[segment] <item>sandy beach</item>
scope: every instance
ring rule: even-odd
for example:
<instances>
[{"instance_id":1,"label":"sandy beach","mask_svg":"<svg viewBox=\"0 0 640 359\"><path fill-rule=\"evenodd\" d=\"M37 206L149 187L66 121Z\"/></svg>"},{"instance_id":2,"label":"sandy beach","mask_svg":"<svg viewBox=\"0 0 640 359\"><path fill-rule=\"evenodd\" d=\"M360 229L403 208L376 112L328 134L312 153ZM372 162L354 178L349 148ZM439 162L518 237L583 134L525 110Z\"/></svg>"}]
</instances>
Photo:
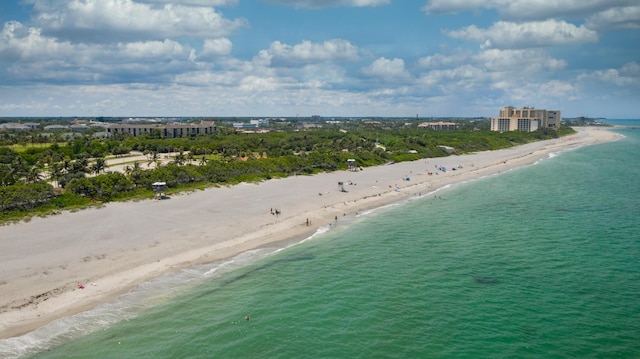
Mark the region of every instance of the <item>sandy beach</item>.
<instances>
[{"instance_id":1,"label":"sandy beach","mask_svg":"<svg viewBox=\"0 0 640 359\"><path fill-rule=\"evenodd\" d=\"M367 168L357 172L345 171L271 180L260 183L216 188L173 196L169 199L107 204L102 207L38 218L25 222L0 226L0 339L24 334L60 318L72 315L113 300L138 285L169 271L223 259L263 246L285 240L300 240L344 216L415 196L424 195L444 186L476 179L534 163L554 152L617 139L620 135L602 128L577 128L578 133L568 137L538 142L503 150L393 164ZM434 173L439 166L445 166L449 171ZM343 182L345 191L340 190L337 182Z\"/></svg>"}]
</instances>

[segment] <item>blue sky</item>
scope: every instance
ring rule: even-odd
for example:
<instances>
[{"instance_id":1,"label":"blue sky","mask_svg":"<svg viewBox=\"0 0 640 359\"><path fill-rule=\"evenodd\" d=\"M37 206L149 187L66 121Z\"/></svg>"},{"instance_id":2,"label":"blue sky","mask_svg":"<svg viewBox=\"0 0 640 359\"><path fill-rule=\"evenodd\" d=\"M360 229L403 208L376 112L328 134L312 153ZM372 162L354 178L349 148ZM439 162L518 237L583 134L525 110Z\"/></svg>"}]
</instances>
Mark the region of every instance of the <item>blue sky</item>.
<instances>
[{"instance_id":1,"label":"blue sky","mask_svg":"<svg viewBox=\"0 0 640 359\"><path fill-rule=\"evenodd\" d=\"M6 0L0 6L0 116L350 116L359 117L382 116L496 116L503 105L526 106L561 110L564 117L640 118L640 4L634 0L175 0Z\"/></svg>"}]
</instances>

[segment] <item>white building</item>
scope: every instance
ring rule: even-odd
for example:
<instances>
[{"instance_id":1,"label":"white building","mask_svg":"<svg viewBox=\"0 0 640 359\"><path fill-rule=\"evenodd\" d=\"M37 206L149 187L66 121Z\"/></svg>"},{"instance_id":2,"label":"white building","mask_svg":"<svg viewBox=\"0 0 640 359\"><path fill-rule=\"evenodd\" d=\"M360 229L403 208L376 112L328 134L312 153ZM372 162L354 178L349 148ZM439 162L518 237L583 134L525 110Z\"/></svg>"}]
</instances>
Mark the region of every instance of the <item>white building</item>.
<instances>
[{"instance_id":1,"label":"white building","mask_svg":"<svg viewBox=\"0 0 640 359\"><path fill-rule=\"evenodd\" d=\"M530 132L545 128L559 128L561 123L561 114L559 110L536 109L532 107L524 107L517 109L512 106L506 106L501 109L498 117L491 119L491 130L503 132L510 131L525 131Z\"/></svg>"}]
</instances>

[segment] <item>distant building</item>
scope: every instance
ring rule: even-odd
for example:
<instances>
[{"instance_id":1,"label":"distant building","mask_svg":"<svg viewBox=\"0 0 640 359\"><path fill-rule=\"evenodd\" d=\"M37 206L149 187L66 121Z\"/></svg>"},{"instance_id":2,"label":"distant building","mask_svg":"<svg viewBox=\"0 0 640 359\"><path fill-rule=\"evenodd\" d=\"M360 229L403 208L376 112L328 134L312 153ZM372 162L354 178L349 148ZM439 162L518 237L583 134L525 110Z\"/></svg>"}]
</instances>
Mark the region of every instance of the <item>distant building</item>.
<instances>
[{"instance_id":1,"label":"distant building","mask_svg":"<svg viewBox=\"0 0 640 359\"><path fill-rule=\"evenodd\" d=\"M31 130L35 130L39 128L40 124L38 123L28 122L24 122L26 123L22 123L22 125L26 126Z\"/></svg>"},{"instance_id":2,"label":"distant building","mask_svg":"<svg viewBox=\"0 0 640 359\"><path fill-rule=\"evenodd\" d=\"M537 109L532 107L524 107L517 109L512 106L506 106L501 109L498 117L491 119L491 130L500 132L515 131L523 131L530 132L545 128L559 128L561 123L561 112L558 110Z\"/></svg>"},{"instance_id":3,"label":"distant building","mask_svg":"<svg viewBox=\"0 0 640 359\"><path fill-rule=\"evenodd\" d=\"M258 126L259 127L269 127L270 121L269 123L269 119L266 119L262 118L264 119L250 120L251 125L252 124L254 124Z\"/></svg>"},{"instance_id":4,"label":"distant building","mask_svg":"<svg viewBox=\"0 0 640 359\"><path fill-rule=\"evenodd\" d=\"M158 132L162 138L172 138L192 136L203 134L211 134L215 132L215 126L213 122L202 122L198 124L179 124L175 123L163 125L161 124L115 124L107 126L107 132L112 135L117 134L126 134L134 137L146 134L150 135Z\"/></svg>"},{"instance_id":5,"label":"distant building","mask_svg":"<svg viewBox=\"0 0 640 359\"><path fill-rule=\"evenodd\" d=\"M53 124L55 125L49 125L44 127L44 130L49 131L60 131L65 130L69 128L68 126Z\"/></svg>"},{"instance_id":6,"label":"distant building","mask_svg":"<svg viewBox=\"0 0 640 359\"><path fill-rule=\"evenodd\" d=\"M92 135L94 138L107 139L111 137L111 133L104 131L98 131L100 132L96 132Z\"/></svg>"},{"instance_id":7,"label":"distant building","mask_svg":"<svg viewBox=\"0 0 640 359\"><path fill-rule=\"evenodd\" d=\"M73 131L84 131L90 128L85 124L81 123L77 123L79 124L73 124L68 127Z\"/></svg>"},{"instance_id":8,"label":"distant building","mask_svg":"<svg viewBox=\"0 0 640 359\"><path fill-rule=\"evenodd\" d=\"M31 128L25 124L15 123L3 123L1 124L0 125L0 130L4 130L21 131L28 130Z\"/></svg>"},{"instance_id":9,"label":"distant building","mask_svg":"<svg viewBox=\"0 0 640 359\"><path fill-rule=\"evenodd\" d=\"M269 127L270 121L269 123L269 119L263 119L265 118L261 119L253 119L248 122L236 122L232 123L233 127L237 130L250 129L256 129L260 127Z\"/></svg>"},{"instance_id":10,"label":"distant building","mask_svg":"<svg viewBox=\"0 0 640 359\"><path fill-rule=\"evenodd\" d=\"M250 123L244 122L235 122L231 124L233 125L233 126L236 130L249 129L254 129L258 128L258 124L249 122Z\"/></svg>"},{"instance_id":11,"label":"distant building","mask_svg":"<svg viewBox=\"0 0 640 359\"><path fill-rule=\"evenodd\" d=\"M418 128L426 129L439 130L453 130L457 129L457 124L452 122L446 122L440 121L438 122L426 122L418 124Z\"/></svg>"}]
</instances>

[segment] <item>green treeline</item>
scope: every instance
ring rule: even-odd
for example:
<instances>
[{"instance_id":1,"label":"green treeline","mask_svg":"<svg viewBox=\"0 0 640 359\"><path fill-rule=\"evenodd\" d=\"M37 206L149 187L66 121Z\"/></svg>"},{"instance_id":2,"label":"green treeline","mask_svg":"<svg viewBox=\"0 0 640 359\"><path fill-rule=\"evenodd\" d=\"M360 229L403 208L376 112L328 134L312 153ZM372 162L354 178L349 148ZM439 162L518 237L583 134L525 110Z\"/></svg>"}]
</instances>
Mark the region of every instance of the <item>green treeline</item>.
<instances>
[{"instance_id":1,"label":"green treeline","mask_svg":"<svg viewBox=\"0 0 640 359\"><path fill-rule=\"evenodd\" d=\"M515 132L499 133L475 128L450 131L435 131L403 126L392 123L383 128L372 126L331 127L301 131L283 130L265 133L241 134L223 127L214 135L186 138L164 139L147 136L98 139L87 135L65 141L28 146L16 144L14 138L0 137L0 220L20 218L27 214L52 212L56 210L77 208L101 202L152 197L151 184L158 181L166 182L170 192L211 186L251 182L293 175L303 175L347 169L347 159L355 159L358 165L364 167L387 163L448 156L440 146L454 147L457 154L504 148L572 133L572 129L564 128L557 131ZM142 169L139 162L127 165L124 173L110 172L104 159L108 156L124 156L132 151L145 154L148 164L156 164L149 169ZM169 164L160 165L161 155L170 152L178 153Z\"/></svg>"}]
</instances>

